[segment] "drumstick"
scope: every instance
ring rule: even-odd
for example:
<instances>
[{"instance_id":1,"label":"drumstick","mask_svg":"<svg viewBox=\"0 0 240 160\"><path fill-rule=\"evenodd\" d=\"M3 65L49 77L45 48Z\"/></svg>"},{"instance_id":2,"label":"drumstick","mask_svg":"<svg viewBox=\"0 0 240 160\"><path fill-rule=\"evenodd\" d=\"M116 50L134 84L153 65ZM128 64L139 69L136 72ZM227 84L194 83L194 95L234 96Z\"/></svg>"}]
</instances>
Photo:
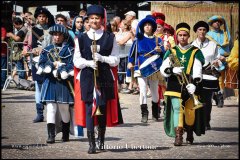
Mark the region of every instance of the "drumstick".
<instances>
[{"instance_id":1,"label":"drumstick","mask_svg":"<svg viewBox=\"0 0 240 160\"><path fill-rule=\"evenodd\" d=\"M149 56L149 54L150 54L154 51L156 50L154 48L153 50L144 55L144 57ZM162 43L159 47L163 46Z\"/></svg>"},{"instance_id":2,"label":"drumstick","mask_svg":"<svg viewBox=\"0 0 240 160\"><path fill-rule=\"evenodd\" d=\"M150 54L154 51L156 50L154 48L153 50L144 55L144 57L149 56L149 54Z\"/></svg>"}]
</instances>

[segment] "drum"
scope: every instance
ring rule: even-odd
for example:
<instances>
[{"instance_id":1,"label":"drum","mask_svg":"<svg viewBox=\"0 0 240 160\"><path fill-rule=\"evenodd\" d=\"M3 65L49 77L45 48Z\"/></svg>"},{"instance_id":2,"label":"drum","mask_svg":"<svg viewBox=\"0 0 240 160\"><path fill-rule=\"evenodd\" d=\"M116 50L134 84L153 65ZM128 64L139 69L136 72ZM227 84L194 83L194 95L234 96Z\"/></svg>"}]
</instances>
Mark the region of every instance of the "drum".
<instances>
[{"instance_id":1,"label":"drum","mask_svg":"<svg viewBox=\"0 0 240 160\"><path fill-rule=\"evenodd\" d=\"M144 77L148 77L152 75L160 70L160 67L162 63L162 59L161 59L160 55L154 55L150 57L140 65L139 69L141 73L142 76Z\"/></svg>"},{"instance_id":2,"label":"drum","mask_svg":"<svg viewBox=\"0 0 240 160\"><path fill-rule=\"evenodd\" d=\"M234 89L238 89L238 70L232 70L228 67L227 66L226 72L225 83L225 87L228 88Z\"/></svg>"}]
</instances>

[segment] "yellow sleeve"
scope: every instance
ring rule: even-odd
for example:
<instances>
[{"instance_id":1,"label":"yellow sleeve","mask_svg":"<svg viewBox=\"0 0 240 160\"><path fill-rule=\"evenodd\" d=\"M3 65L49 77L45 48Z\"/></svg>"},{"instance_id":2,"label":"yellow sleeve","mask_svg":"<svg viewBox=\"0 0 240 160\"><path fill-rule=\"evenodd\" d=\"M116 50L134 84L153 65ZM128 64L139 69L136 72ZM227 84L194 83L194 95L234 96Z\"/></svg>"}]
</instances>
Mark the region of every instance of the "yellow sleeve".
<instances>
[{"instance_id":1,"label":"yellow sleeve","mask_svg":"<svg viewBox=\"0 0 240 160\"><path fill-rule=\"evenodd\" d=\"M168 39L171 46L172 49L175 45L175 42L173 37L171 36L169 36Z\"/></svg>"},{"instance_id":2,"label":"yellow sleeve","mask_svg":"<svg viewBox=\"0 0 240 160\"><path fill-rule=\"evenodd\" d=\"M230 69L234 70L238 70L238 65L239 51L238 42L238 38L236 41L235 39L234 45L228 58L227 57L227 62Z\"/></svg>"}]
</instances>

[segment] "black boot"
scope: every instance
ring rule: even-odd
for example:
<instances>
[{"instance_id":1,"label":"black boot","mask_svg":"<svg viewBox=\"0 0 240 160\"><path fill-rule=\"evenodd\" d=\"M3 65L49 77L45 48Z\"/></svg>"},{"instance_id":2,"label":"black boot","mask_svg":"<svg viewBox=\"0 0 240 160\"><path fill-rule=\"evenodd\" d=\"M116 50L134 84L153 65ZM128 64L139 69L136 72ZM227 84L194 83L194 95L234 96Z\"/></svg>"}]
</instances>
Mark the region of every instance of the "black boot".
<instances>
[{"instance_id":1,"label":"black boot","mask_svg":"<svg viewBox=\"0 0 240 160\"><path fill-rule=\"evenodd\" d=\"M89 147L88 154L92 154L96 153L96 148L95 139L95 135L94 131L87 131L87 135L89 142Z\"/></svg>"},{"instance_id":2,"label":"black boot","mask_svg":"<svg viewBox=\"0 0 240 160\"><path fill-rule=\"evenodd\" d=\"M105 135L106 127L100 128L102 127L98 127L98 139L97 137L98 149L100 150L104 150L104 143Z\"/></svg>"},{"instance_id":3,"label":"black boot","mask_svg":"<svg viewBox=\"0 0 240 160\"><path fill-rule=\"evenodd\" d=\"M193 126L186 126L187 135L186 140L187 143L189 144L193 144L194 137L193 136Z\"/></svg>"},{"instance_id":4,"label":"black boot","mask_svg":"<svg viewBox=\"0 0 240 160\"><path fill-rule=\"evenodd\" d=\"M48 123L47 126L48 134L48 138L46 142L49 143L55 143L55 124L51 123Z\"/></svg>"},{"instance_id":5,"label":"black boot","mask_svg":"<svg viewBox=\"0 0 240 160\"><path fill-rule=\"evenodd\" d=\"M36 104L37 115L35 119L34 118L33 123L43 122L44 118L43 114L44 106L43 104L39 103Z\"/></svg>"},{"instance_id":6,"label":"black boot","mask_svg":"<svg viewBox=\"0 0 240 160\"><path fill-rule=\"evenodd\" d=\"M222 93L218 93L217 96L217 102L218 100L217 106L218 108L222 108L224 104L223 94Z\"/></svg>"},{"instance_id":7,"label":"black boot","mask_svg":"<svg viewBox=\"0 0 240 160\"><path fill-rule=\"evenodd\" d=\"M70 122L66 123L65 124L62 120L62 142L66 142L69 141L69 136L70 126Z\"/></svg>"},{"instance_id":8,"label":"black boot","mask_svg":"<svg viewBox=\"0 0 240 160\"><path fill-rule=\"evenodd\" d=\"M156 103L152 101L152 119L156 121L158 121L158 117L159 111L158 103Z\"/></svg>"},{"instance_id":9,"label":"black boot","mask_svg":"<svg viewBox=\"0 0 240 160\"><path fill-rule=\"evenodd\" d=\"M146 123L147 123L148 120L148 116L149 112L148 111L147 104L142 104L141 107L142 114L142 118L141 122Z\"/></svg>"}]
</instances>

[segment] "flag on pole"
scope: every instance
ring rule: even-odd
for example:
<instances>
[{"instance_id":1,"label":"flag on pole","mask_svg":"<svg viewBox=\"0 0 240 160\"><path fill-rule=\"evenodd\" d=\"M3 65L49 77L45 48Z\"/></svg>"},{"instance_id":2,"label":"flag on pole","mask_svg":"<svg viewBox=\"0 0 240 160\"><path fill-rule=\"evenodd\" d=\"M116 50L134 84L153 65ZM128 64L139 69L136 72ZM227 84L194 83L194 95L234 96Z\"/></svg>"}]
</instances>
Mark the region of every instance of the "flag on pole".
<instances>
[{"instance_id":1,"label":"flag on pole","mask_svg":"<svg viewBox=\"0 0 240 160\"><path fill-rule=\"evenodd\" d=\"M98 90L96 86L94 87L93 96L93 102L92 106L93 104L92 109L92 118L95 114L97 109L97 107L99 104L101 96L101 92Z\"/></svg>"}]
</instances>

